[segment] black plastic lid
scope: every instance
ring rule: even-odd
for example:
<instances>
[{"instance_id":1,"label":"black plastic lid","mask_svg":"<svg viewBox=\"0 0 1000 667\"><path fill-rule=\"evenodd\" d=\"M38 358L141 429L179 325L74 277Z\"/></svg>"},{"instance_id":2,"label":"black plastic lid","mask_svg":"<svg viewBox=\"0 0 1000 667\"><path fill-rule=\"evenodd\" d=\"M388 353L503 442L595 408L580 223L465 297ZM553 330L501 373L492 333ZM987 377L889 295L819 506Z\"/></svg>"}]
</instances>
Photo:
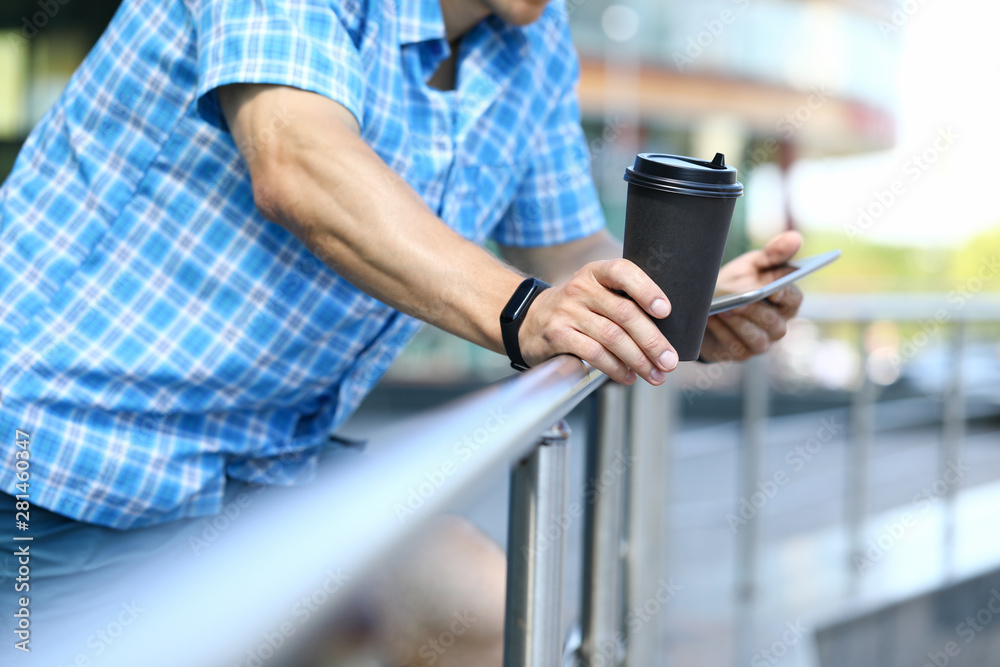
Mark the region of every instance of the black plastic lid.
<instances>
[{"instance_id":1,"label":"black plastic lid","mask_svg":"<svg viewBox=\"0 0 1000 667\"><path fill-rule=\"evenodd\" d=\"M743 186L737 180L737 172L735 168L726 165L724 155L718 152L711 162L688 157L664 154L646 153L637 156L634 166L627 168L624 180L631 184L674 193L717 198L737 198L743 195Z\"/></svg>"}]
</instances>

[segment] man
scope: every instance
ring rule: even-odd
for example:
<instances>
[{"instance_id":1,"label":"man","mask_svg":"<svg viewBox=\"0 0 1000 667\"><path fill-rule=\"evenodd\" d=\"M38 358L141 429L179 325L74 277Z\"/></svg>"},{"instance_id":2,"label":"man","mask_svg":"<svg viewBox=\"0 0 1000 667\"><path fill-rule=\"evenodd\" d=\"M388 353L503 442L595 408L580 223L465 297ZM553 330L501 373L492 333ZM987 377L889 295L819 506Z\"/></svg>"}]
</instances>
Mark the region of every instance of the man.
<instances>
[{"instance_id":1,"label":"man","mask_svg":"<svg viewBox=\"0 0 1000 667\"><path fill-rule=\"evenodd\" d=\"M532 303L515 342L529 367L559 354L575 354L621 382L663 383L678 357L650 320L670 313L666 296L638 267L620 258L622 247L607 234L593 187L574 89L579 72L563 8L546 0L226 0L124 0L107 31L27 141L0 195L0 431L3 435L0 491L18 493L16 430L30 435L31 503L54 537L38 545L72 575L76 540L119 554L116 532L179 525L219 512L225 493L243 481L282 486L308 480L330 432L345 421L423 320L502 354L506 352L497 317L526 276L479 247L491 237L519 270L554 283ZM380 588L383 645L397 664L498 665L504 559L495 546L462 521L448 519L412 562ZM702 354L707 361L746 358L782 336L802 297L792 288L778 300L710 321ZM759 283L797 251L801 239L789 233L723 267L720 283L735 290ZM478 619L445 655L418 655L421 645L447 628L464 602ZM86 569L109 568L113 558L87 562Z\"/></svg>"}]
</instances>

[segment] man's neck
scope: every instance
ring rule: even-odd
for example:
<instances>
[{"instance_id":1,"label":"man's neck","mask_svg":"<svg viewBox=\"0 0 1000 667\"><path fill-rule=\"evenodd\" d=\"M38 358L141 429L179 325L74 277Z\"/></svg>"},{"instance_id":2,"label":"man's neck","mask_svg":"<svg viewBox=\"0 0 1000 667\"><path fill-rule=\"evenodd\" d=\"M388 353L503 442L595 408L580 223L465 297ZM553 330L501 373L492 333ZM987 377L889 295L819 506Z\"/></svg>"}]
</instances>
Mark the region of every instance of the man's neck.
<instances>
[{"instance_id":1,"label":"man's neck","mask_svg":"<svg viewBox=\"0 0 1000 667\"><path fill-rule=\"evenodd\" d=\"M446 39L453 44L485 18L491 14L490 8L481 0L439 0L441 6L446 32Z\"/></svg>"}]
</instances>

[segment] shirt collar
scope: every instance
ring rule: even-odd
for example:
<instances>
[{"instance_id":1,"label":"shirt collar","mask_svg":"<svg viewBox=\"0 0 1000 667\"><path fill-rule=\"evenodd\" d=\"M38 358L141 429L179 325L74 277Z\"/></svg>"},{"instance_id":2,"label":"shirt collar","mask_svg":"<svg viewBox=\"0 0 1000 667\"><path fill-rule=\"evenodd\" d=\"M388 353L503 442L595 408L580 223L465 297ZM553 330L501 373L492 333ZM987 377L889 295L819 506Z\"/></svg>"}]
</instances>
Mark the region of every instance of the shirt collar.
<instances>
[{"instance_id":1,"label":"shirt collar","mask_svg":"<svg viewBox=\"0 0 1000 667\"><path fill-rule=\"evenodd\" d=\"M397 0L398 26L399 44L407 44L444 39L446 34L443 16L439 0Z\"/></svg>"}]
</instances>

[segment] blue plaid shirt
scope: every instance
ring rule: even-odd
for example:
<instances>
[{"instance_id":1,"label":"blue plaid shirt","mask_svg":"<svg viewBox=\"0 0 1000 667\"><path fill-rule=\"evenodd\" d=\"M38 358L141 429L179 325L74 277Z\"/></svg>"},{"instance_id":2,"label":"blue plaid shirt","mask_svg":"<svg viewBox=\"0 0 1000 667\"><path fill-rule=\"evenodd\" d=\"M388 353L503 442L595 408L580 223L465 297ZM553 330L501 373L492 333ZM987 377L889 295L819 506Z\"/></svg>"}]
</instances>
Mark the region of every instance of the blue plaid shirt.
<instances>
[{"instance_id":1,"label":"blue plaid shirt","mask_svg":"<svg viewBox=\"0 0 1000 667\"><path fill-rule=\"evenodd\" d=\"M106 32L29 138L0 194L0 490L17 493L15 428L30 433L30 498L40 506L85 522L128 528L218 512L227 477L270 484L294 484L309 479L327 435L350 415L420 324L367 295L320 262L289 232L263 218L254 206L248 168L224 122L214 91L221 85L243 82L278 84L309 90L337 101L357 116L366 142L421 195L433 211L466 238L523 247L562 243L597 232L603 226L574 92L579 69L562 4L552 4L538 23L518 29L490 16L461 40L456 91L439 92L424 83L449 53L438 0L331 0L124 0ZM244 150L248 157L297 119L289 107Z\"/></svg>"}]
</instances>

